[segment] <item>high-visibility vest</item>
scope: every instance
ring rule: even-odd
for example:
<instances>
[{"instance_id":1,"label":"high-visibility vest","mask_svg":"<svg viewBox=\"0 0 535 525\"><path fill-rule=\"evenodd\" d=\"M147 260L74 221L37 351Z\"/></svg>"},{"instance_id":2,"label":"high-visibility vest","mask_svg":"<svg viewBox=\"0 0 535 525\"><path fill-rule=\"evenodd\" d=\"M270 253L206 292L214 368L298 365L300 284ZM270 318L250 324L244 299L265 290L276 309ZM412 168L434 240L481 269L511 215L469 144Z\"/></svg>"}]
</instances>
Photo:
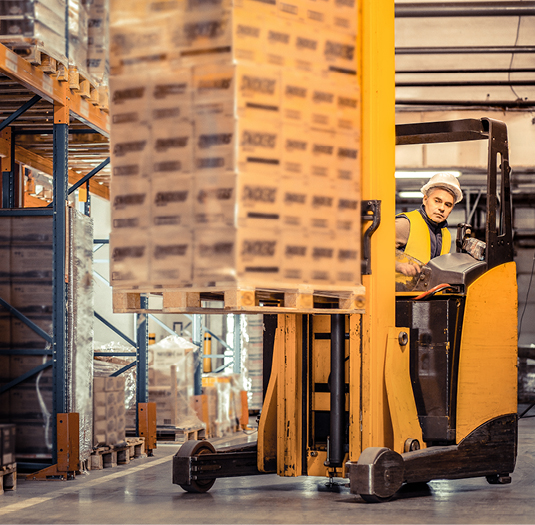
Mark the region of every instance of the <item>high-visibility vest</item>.
<instances>
[{"instance_id":1,"label":"high-visibility vest","mask_svg":"<svg viewBox=\"0 0 535 525\"><path fill-rule=\"evenodd\" d=\"M410 228L408 240L405 248L404 253L413 257L425 264L431 259L431 240L429 228L425 220L418 210L409 212L398 215L408 217L410 224ZM451 235L448 229L444 227L441 229L442 239L441 255L449 253L451 246Z\"/></svg>"}]
</instances>

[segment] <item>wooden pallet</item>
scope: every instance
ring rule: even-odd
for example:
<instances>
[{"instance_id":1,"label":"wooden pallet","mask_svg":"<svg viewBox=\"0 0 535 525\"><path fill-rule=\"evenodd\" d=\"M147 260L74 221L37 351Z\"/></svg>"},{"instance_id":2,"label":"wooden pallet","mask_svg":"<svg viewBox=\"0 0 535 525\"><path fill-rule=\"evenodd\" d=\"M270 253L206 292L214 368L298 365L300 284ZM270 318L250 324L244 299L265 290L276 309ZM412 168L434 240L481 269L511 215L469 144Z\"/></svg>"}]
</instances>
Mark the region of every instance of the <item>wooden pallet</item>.
<instances>
[{"instance_id":1,"label":"wooden pallet","mask_svg":"<svg viewBox=\"0 0 535 525\"><path fill-rule=\"evenodd\" d=\"M132 438L126 438L126 445L114 445L99 447L94 450L89 458L87 470L100 470L107 468L115 467L119 465L129 464L132 459L143 457L145 456L145 438L141 437L136 437Z\"/></svg>"},{"instance_id":2,"label":"wooden pallet","mask_svg":"<svg viewBox=\"0 0 535 525\"><path fill-rule=\"evenodd\" d=\"M7 490L16 490L17 470L17 466L16 462L11 464L0 467L0 496Z\"/></svg>"},{"instance_id":3,"label":"wooden pallet","mask_svg":"<svg viewBox=\"0 0 535 525\"><path fill-rule=\"evenodd\" d=\"M283 288L278 289L240 285L226 285L218 287L173 289L165 288L154 290L147 289L131 290L113 288L113 305L114 313L154 313L158 312L173 313L199 313L203 314L222 313L305 313L330 314L364 313L365 291L363 286L348 287L344 289L333 287L316 287L308 285L293 289ZM163 305L162 309L141 308L141 295L163 295ZM216 302L222 302L222 307L203 307L203 301Z\"/></svg>"},{"instance_id":4,"label":"wooden pallet","mask_svg":"<svg viewBox=\"0 0 535 525\"><path fill-rule=\"evenodd\" d=\"M157 426L157 440L164 441L184 442L190 440L199 440L207 438L205 429L201 427L197 428L190 428L186 429L170 426Z\"/></svg>"}]
</instances>

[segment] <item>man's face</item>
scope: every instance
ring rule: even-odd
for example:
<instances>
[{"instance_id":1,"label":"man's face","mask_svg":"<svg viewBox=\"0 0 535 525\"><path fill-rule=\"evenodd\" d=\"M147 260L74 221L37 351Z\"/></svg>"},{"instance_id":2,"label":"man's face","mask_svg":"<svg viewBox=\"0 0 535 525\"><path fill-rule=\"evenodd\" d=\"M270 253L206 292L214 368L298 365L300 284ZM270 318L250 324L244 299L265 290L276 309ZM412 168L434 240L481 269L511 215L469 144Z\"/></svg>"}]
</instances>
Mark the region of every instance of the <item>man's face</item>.
<instances>
[{"instance_id":1,"label":"man's face","mask_svg":"<svg viewBox=\"0 0 535 525\"><path fill-rule=\"evenodd\" d=\"M439 223L447 219L454 206L454 198L448 191L438 188L431 190L428 195L423 197L423 201L428 217L435 222Z\"/></svg>"}]
</instances>

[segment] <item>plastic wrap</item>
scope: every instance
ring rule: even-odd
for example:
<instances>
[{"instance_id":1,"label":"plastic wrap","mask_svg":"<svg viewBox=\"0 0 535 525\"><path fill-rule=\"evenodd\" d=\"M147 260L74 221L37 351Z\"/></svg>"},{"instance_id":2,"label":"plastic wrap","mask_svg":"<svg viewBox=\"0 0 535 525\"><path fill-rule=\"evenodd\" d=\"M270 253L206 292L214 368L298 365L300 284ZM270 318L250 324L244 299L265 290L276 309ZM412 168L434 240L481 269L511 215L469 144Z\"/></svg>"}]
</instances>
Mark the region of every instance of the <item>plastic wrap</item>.
<instances>
[{"instance_id":1,"label":"plastic wrap","mask_svg":"<svg viewBox=\"0 0 535 525\"><path fill-rule=\"evenodd\" d=\"M117 357L113 355L114 353L127 352L132 352L133 348L117 342L113 342L105 344L94 342L94 352L110 352L110 357L104 356L95 357L93 363L93 373L94 377L101 377L108 376L132 362L132 358L126 357ZM125 379L125 406L126 410L135 409L136 403L136 367L134 366L121 374Z\"/></svg>"},{"instance_id":2,"label":"plastic wrap","mask_svg":"<svg viewBox=\"0 0 535 525\"><path fill-rule=\"evenodd\" d=\"M109 68L109 0L94 0L89 7L88 36L88 44L87 71L95 82L101 85L108 86Z\"/></svg>"},{"instance_id":3,"label":"plastic wrap","mask_svg":"<svg viewBox=\"0 0 535 525\"><path fill-rule=\"evenodd\" d=\"M88 47L88 22L89 18L87 6L80 0L68 0L68 12L69 16L68 23L69 51L69 65L74 65L84 77L88 77L87 67Z\"/></svg>"},{"instance_id":4,"label":"plastic wrap","mask_svg":"<svg viewBox=\"0 0 535 525\"><path fill-rule=\"evenodd\" d=\"M182 337L172 335L165 338L160 342L149 347L149 402L155 402L157 406L157 425L172 426L180 428L202 428L203 424L192 407L191 400L194 393L194 366L195 354L197 347Z\"/></svg>"},{"instance_id":5,"label":"plastic wrap","mask_svg":"<svg viewBox=\"0 0 535 525\"><path fill-rule=\"evenodd\" d=\"M36 45L38 50L42 51L63 64L67 63L65 52L65 2L61 0L46 0L42 1L32 0L22 0L18 1L8 0L1 0L0 5L0 40L18 48Z\"/></svg>"},{"instance_id":6,"label":"plastic wrap","mask_svg":"<svg viewBox=\"0 0 535 525\"><path fill-rule=\"evenodd\" d=\"M239 426L242 409L241 404L241 392L243 388L243 380L241 374L234 374L224 375L223 374L208 374L203 377L203 393L207 399L208 413L207 432L210 437L223 437L235 432Z\"/></svg>"},{"instance_id":7,"label":"plastic wrap","mask_svg":"<svg viewBox=\"0 0 535 525\"><path fill-rule=\"evenodd\" d=\"M92 426L93 416L92 393L93 369L93 324L94 318L92 265L93 257L93 220L73 209L69 209L69 258L68 343L67 366L68 377L67 384L67 404L69 412L78 412L80 416L80 458L83 460L88 458L91 452L93 431Z\"/></svg>"},{"instance_id":8,"label":"plastic wrap","mask_svg":"<svg viewBox=\"0 0 535 525\"><path fill-rule=\"evenodd\" d=\"M248 406L249 410L261 410L263 402L263 315L240 315L241 329L241 348L242 370L244 384L244 388L247 392Z\"/></svg>"}]
</instances>

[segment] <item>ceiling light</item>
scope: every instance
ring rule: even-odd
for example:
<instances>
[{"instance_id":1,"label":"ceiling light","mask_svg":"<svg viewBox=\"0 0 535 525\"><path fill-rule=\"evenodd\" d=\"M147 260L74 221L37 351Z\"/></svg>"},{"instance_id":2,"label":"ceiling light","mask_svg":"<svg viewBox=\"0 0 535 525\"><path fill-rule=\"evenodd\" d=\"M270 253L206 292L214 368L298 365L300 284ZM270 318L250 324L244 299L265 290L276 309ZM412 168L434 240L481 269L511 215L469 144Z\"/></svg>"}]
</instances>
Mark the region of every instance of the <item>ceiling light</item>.
<instances>
[{"instance_id":1,"label":"ceiling light","mask_svg":"<svg viewBox=\"0 0 535 525\"><path fill-rule=\"evenodd\" d=\"M437 174L438 173L442 173L447 172L445 171L395 171L395 179L428 179ZM449 173L457 177L461 176L461 171L447 171Z\"/></svg>"},{"instance_id":2,"label":"ceiling light","mask_svg":"<svg viewBox=\"0 0 535 525\"><path fill-rule=\"evenodd\" d=\"M417 191L402 191L398 193L399 198L406 199L422 199L423 195L421 192Z\"/></svg>"}]
</instances>

